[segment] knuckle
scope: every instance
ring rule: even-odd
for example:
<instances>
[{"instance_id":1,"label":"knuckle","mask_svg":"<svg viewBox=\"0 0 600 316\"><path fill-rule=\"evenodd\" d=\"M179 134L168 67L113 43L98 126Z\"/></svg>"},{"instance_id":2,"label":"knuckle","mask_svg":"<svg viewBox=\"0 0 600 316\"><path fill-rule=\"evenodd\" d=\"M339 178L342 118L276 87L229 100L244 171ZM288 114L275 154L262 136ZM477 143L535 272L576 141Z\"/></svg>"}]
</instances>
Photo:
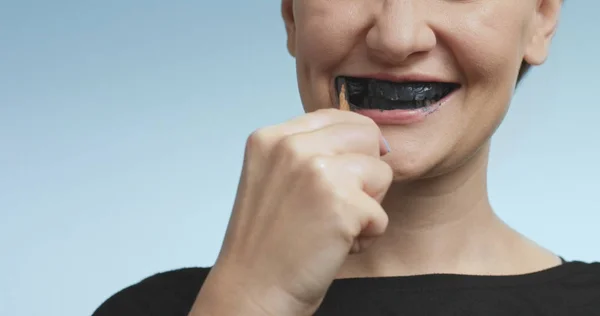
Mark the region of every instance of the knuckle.
<instances>
[{"instance_id":1,"label":"knuckle","mask_svg":"<svg viewBox=\"0 0 600 316\"><path fill-rule=\"evenodd\" d=\"M334 109L320 109L313 112L306 114L307 122L307 127L311 129L315 129L329 124L332 122L332 117L336 114Z\"/></svg>"},{"instance_id":2,"label":"knuckle","mask_svg":"<svg viewBox=\"0 0 600 316\"><path fill-rule=\"evenodd\" d=\"M339 203L346 200L347 195L344 193L343 188L335 174L333 162L331 157L323 156L314 156L307 159L303 166L303 170L312 188L323 195L322 199L326 202L331 209L336 209L340 207Z\"/></svg>"},{"instance_id":3,"label":"knuckle","mask_svg":"<svg viewBox=\"0 0 600 316\"><path fill-rule=\"evenodd\" d=\"M303 146L301 137L297 135L291 135L281 139L276 146L275 153L276 151L277 156L298 159L301 155Z\"/></svg>"},{"instance_id":4,"label":"knuckle","mask_svg":"<svg viewBox=\"0 0 600 316\"><path fill-rule=\"evenodd\" d=\"M369 147L375 146L378 151L379 147L379 143L372 140L378 140L381 134L380 130L378 126L374 124L356 124L351 127L351 130L345 133L346 134L352 135L353 138L358 141L365 144L369 144Z\"/></svg>"},{"instance_id":5,"label":"knuckle","mask_svg":"<svg viewBox=\"0 0 600 316\"><path fill-rule=\"evenodd\" d=\"M392 173L393 169L389 163L377 158L372 157L368 157L368 161L367 159L365 163L372 164L375 169L380 172L384 172L386 177L387 177L387 175Z\"/></svg>"},{"instance_id":6,"label":"knuckle","mask_svg":"<svg viewBox=\"0 0 600 316\"><path fill-rule=\"evenodd\" d=\"M329 163L327 158L322 156L313 156L306 161L305 168L314 179L325 182L329 182L328 181L327 171Z\"/></svg>"},{"instance_id":7,"label":"knuckle","mask_svg":"<svg viewBox=\"0 0 600 316\"><path fill-rule=\"evenodd\" d=\"M359 120L365 124L365 125L369 125L373 127L378 129L378 126L372 118L363 115L359 115L358 121Z\"/></svg>"},{"instance_id":8,"label":"knuckle","mask_svg":"<svg viewBox=\"0 0 600 316\"><path fill-rule=\"evenodd\" d=\"M365 124L366 131L371 135L369 136L377 136L377 137L381 134L381 130L378 125L373 122L370 118L366 118L372 122L370 123Z\"/></svg>"},{"instance_id":9,"label":"knuckle","mask_svg":"<svg viewBox=\"0 0 600 316\"><path fill-rule=\"evenodd\" d=\"M268 147L269 140L272 136L271 135L272 133L268 127L264 127L256 130L251 133L247 139L246 144L246 151L252 151L256 149L260 150Z\"/></svg>"}]
</instances>

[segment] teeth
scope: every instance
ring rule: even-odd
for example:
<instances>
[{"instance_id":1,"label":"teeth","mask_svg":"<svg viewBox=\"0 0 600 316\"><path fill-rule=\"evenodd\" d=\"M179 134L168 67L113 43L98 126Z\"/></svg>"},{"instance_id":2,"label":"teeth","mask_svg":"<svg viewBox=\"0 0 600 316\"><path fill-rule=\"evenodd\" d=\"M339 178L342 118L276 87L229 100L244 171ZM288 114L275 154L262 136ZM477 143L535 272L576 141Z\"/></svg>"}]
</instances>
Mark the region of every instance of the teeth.
<instances>
[{"instance_id":1,"label":"teeth","mask_svg":"<svg viewBox=\"0 0 600 316\"><path fill-rule=\"evenodd\" d=\"M352 81L346 81L347 83L348 89L348 93L353 95L356 94L363 94L365 89L365 85L360 82Z\"/></svg>"},{"instance_id":2,"label":"teeth","mask_svg":"<svg viewBox=\"0 0 600 316\"><path fill-rule=\"evenodd\" d=\"M347 84L347 94L349 103L355 108L379 109L383 110L402 109L414 109L428 107L437 102L460 86L456 84L435 82L413 82L399 83L383 81L371 79L345 77L344 80Z\"/></svg>"},{"instance_id":3,"label":"teeth","mask_svg":"<svg viewBox=\"0 0 600 316\"><path fill-rule=\"evenodd\" d=\"M436 101L434 100L416 100L418 101L414 101L415 107L418 108L427 107L432 105L436 103Z\"/></svg>"},{"instance_id":4,"label":"teeth","mask_svg":"<svg viewBox=\"0 0 600 316\"><path fill-rule=\"evenodd\" d=\"M425 109L432 105L436 104L440 100L432 100L430 99L424 100L403 102L391 101L387 99L377 98L365 98L363 102L358 106L352 103L351 108L355 110L358 109L378 109L384 111L384 110L405 109L409 110L416 109Z\"/></svg>"},{"instance_id":5,"label":"teeth","mask_svg":"<svg viewBox=\"0 0 600 316\"><path fill-rule=\"evenodd\" d=\"M365 83L367 87L366 91L366 95L370 97L387 99L393 101L401 101L408 102L416 100L435 99L437 95L444 93L447 87L447 84L439 83L400 83L386 82L375 80L370 80Z\"/></svg>"},{"instance_id":6,"label":"teeth","mask_svg":"<svg viewBox=\"0 0 600 316\"><path fill-rule=\"evenodd\" d=\"M425 95L421 94L417 94L415 97L416 102L417 101L421 101L426 100L426 99Z\"/></svg>"}]
</instances>

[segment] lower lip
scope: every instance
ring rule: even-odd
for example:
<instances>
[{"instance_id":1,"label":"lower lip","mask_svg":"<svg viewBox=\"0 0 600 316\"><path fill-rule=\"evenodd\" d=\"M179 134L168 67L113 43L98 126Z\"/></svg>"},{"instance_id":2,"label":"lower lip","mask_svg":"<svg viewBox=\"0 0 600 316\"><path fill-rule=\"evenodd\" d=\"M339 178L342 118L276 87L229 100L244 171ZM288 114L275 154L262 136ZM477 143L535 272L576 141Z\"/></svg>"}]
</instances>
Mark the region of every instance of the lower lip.
<instances>
[{"instance_id":1,"label":"lower lip","mask_svg":"<svg viewBox=\"0 0 600 316\"><path fill-rule=\"evenodd\" d=\"M376 123L380 125L405 125L417 123L425 120L428 116L441 108L459 89L457 89L436 103L424 108L407 110L390 110L368 109L358 109L353 111L370 118Z\"/></svg>"}]
</instances>

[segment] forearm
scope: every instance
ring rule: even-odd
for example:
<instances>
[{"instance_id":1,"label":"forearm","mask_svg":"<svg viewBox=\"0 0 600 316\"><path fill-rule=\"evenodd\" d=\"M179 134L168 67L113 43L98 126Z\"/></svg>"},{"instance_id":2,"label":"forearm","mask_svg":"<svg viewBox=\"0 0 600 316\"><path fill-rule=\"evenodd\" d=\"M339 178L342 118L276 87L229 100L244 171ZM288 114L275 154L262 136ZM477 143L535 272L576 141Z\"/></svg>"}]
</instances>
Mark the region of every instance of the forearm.
<instances>
[{"instance_id":1,"label":"forearm","mask_svg":"<svg viewBox=\"0 0 600 316\"><path fill-rule=\"evenodd\" d=\"M211 289L204 287L200 292L188 316L280 316L278 315L274 315L265 310L244 295L237 295L233 293L226 293L217 289Z\"/></svg>"},{"instance_id":2,"label":"forearm","mask_svg":"<svg viewBox=\"0 0 600 316\"><path fill-rule=\"evenodd\" d=\"M227 277L219 276L211 272L204 283L188 316L307 316L312 314L299 304L277 289L271 288L265 288L255 284L248 286L238 283L235 277Z\"/></svg>"}]
</instances>

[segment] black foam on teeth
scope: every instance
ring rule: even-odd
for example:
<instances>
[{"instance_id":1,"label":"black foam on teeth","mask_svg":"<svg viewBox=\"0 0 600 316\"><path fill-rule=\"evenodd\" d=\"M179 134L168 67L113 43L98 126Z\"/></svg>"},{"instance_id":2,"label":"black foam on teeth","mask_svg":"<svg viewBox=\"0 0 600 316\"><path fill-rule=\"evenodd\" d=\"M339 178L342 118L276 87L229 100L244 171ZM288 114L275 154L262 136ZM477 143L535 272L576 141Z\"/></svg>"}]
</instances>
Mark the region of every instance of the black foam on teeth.
<instances>
[{"instance_id":1,"label":"black foam on teeth","mask_svg":"<svg viewBox=\"0 0 600 316\"><path fill-rule=\"evenodd\" d=\"M348 101L354 106L360 108L389 110L394 109L414 109L423 107L436 101L440 100L456 89L458 85L453 83L431 82L406 82L400 83L364 78L356 78L344 77L347 87Z\"/></svg>"}]
</instances>

